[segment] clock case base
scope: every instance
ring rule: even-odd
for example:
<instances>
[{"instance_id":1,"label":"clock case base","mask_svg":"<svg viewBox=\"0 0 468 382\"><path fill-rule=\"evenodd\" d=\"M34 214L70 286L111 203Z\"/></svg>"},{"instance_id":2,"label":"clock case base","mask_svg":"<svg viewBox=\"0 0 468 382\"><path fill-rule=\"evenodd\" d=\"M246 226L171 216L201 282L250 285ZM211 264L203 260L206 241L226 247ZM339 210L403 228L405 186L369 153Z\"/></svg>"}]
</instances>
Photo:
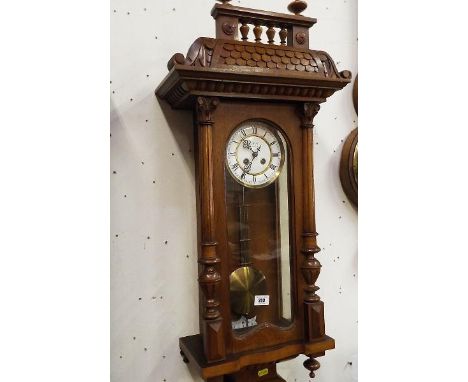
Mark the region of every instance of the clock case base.
<instances>
[{"instance_id":1,"label":"clock case base","mask_svg":"<svg viewBox=\"0 0 468 382\"><path fill-rule=\"evenodd\" d=\"M335 348L335 340L329 336L325 336L307 343L299 342L293 342L281 345L276 348L271 347L250 352L228 356L225 360L212 363L208 363L204 354L202 336L199 334L190 336L179 338L179 344L184 361L207 382L236 382L242 380L242 382L259 381L286 381L276 374L276 363L294 358L301 354L305 354L311 357L319 357L324 355L326 350L330 350ZM258 371L268 367L269 373L262 377L258 377ZM255 364L253 368L248 367Z\"/></svg>"}]
</instances>

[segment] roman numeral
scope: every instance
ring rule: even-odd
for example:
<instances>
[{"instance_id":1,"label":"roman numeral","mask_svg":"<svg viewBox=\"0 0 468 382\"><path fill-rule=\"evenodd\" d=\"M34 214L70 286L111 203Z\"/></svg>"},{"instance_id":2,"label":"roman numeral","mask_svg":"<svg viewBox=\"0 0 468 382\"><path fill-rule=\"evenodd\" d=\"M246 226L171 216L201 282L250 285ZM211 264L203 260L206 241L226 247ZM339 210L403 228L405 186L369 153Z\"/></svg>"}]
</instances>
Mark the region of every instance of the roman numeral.
<instances>
[{"instance_id":1,"label":"roman numeral","mask_svg":"<svg viewBox=\"0 0 468 382\"><path fill-rule=\"evenodd\" d=\"M256 176L253 176L253 180L252 178L254 184L255 182L256 184Z\"/></svg>"},{"instance_id":2,"label":"roman numeral","mask_svg":"<svg viewBox=\"0 0 468 382\"><path fill-rule=\"evenodd\" d=\"M235 170L240 166L238 165L240 164L236 163L230 167L234 170Z\"/></svg>"},{"instance_id":3,"label":"roman numeral","mask_svg":"<svg viewBox=\"0 0 468 382\"><path fill-rule=\"evenodd\" d=\"M257 127L255 126L253 126L252 129L253 134L256 135L257 135Z\"/></svg>"},{"instance_id":4,"label":"roman numeral","mask_svg":"<svg viewBox=\"0 0 468 382\"><path fill-rule=\"evenodd\" d=\"M272 156L275 157L279 157L279 153L273 153Z\"/></svg>"},{"instance_id":5,"label":"roman numeral","mask_svg":"<svg viewBox=\"0 0 468 382\"><path fill-rule=\"evenodd\" d=\"M234 153L229 152L228 154L231 156L232 156L236 155L235 151Z\"/></svg>"},{"instance_id":6,"label":"roman numeral","mask_svg":"<svg viewBox=\"0 0 468 382\"><path fill-rule=\"evenodd\" d=\"M270 167L272 170L276 170L277 168L277 166L272 164L271 163Z\"/></svg>"},{"instance_id":7,"label":"roman numeral","mask_svg":"<svg viewBox=\"0 0 468 382\"><path fill-rule=\"evenodd\" d=\"M272 146L277 143L275 142L277 141L274 141L272 142L268 145Z\"/></svg>"},{"instance_id":8,"label":"roman numeral","mask_svg":"<svg viewBox=\"0 0 468 382\"><path fill-rule=\"evenodd\" d=\"M246 174L244 171L241 175L241 180L245 179Z\"/></svg>"},{"instance_id":9,"label":"roman numeral","mask_svg":"<svg viewBox=\"0 0 468 382\"><path fill-rule=\"evenodd\" d=\"M241 132L244 137L248 136L247 135L247 134L243 128L241 131Z\"/></svg>"}]
</instances>

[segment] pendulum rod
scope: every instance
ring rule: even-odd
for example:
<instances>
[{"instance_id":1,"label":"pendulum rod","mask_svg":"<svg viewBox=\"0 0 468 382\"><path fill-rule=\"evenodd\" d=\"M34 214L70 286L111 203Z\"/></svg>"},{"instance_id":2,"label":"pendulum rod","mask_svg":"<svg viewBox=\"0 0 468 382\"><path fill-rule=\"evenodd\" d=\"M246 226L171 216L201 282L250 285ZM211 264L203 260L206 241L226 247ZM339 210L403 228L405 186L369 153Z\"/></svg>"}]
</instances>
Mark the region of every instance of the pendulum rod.
<instances>
[{"instance_id":1,"label":"pendulum rod","mask_svg":"<svg viewBox=\"0 0 468 382\"><path fill-rule=\"evenodd\" d=\"M245 204L245 187L242 187L242 191L241 202L239 205L239 232L240 254L240 267L251 265L250 252L250 228L248 218L248 208L249 206Z\"/></svg>"}]
</instances>

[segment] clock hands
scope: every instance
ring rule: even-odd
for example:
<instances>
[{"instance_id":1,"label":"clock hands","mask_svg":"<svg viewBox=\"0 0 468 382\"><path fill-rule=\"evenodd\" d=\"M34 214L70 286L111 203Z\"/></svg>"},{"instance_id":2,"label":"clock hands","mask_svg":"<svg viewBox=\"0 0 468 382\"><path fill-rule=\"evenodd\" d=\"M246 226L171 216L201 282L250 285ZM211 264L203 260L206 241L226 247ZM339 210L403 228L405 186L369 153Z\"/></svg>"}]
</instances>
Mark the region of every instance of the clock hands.
<instances>
[{"instance_id":1,"label":"clock hands","mask_svg":"<svg viewBox=\"0 0 468 382\"><path fill-rule=\"evenodd\" d=\"M254 151L253 147L252 149L251 141L247 140L244 140L243 143L243 147L250 150L251 151L253 156L252 160L256 157L257 157L259 152L260 152L262 145L259 145L257 149L257 151Z\"/></svg>"},{"instance_id":2,"label":"clock hands","mask_svg":"<svg viewBox=\"0 0 468 382\"><path fill-rule=\"evenodd\" d=\"M251 151L252 151L253 158L252 160L257 157L261 149L262 145L258 145L260 146L258 147L256 152L255 153L252 149Z\"/></svg>"},{"instance_id":3,"label":"clock hands","mask_svg":"<svg viewBox=\"0 0 468 382\"><path fill-rule=\"evenodd\" d=\"M251 169L252 164L254 160L258 155L261 149L262 145L258 145L260 146L256 149L256 152L252 147L251 142L248 140L244 140L243 143L243 147L250 150L252 153L252 158L253 159L249 160L245 157L244 162L245 165L243 169L244 173L249 173Z\"/></svg>"}]
</instances>

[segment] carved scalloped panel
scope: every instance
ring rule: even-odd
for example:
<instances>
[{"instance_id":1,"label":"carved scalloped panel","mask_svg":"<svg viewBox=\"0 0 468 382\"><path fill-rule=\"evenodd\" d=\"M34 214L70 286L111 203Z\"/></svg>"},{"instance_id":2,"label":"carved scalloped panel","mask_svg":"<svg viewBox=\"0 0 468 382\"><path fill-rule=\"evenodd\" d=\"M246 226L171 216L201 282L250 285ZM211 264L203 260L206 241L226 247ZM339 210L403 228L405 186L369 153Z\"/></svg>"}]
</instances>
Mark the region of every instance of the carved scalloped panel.
<instances>
[{"instance_id":1,"label":"carved scalloped panel","mask_svg":"<svg viewBox=\"0 0 468 382\"><path fill-rule=\"evenodd\" d=\"M225 65L230 66L255 67L265 69L297 71L298 72L310 72L321 73L326 77L337 77L327 55L321 52L307 51L300 51L276 46L272 47L261 44L246 44L230 42L228 43L223 43L216 66L221 66Z\"/></svg>"}]
</instances>

